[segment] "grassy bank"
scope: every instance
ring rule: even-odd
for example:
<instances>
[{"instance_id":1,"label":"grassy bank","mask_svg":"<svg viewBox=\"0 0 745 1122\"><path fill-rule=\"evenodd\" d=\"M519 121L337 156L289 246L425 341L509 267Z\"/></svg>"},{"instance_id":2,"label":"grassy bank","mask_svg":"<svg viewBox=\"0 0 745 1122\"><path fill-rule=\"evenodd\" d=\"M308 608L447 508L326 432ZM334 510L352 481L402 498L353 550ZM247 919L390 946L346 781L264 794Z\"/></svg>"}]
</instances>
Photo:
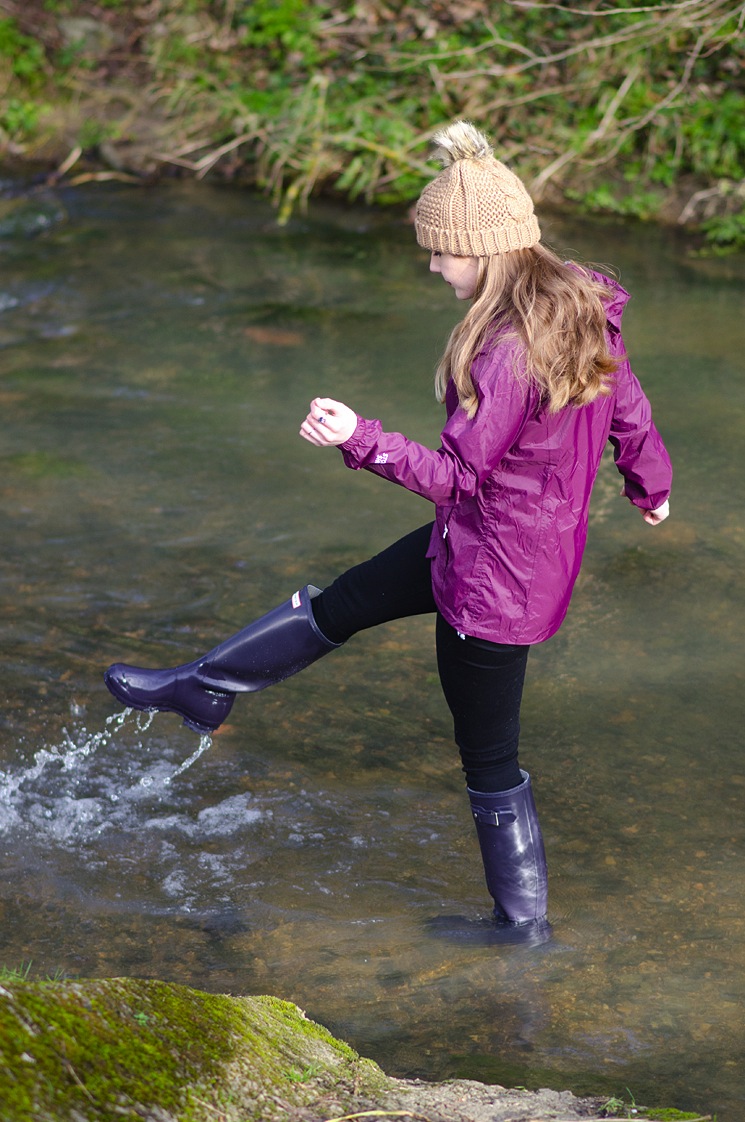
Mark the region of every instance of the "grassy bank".
<instances>
[{"instance_id":1,"label":"grassy bank","mask_svg":"<svg viewBox=\"0 0 745 1122\"><path fill-rule=\"evenodd\" d=\"M102 173L138 179L173 174L228 177L256 184L273 194L281 220L317 190L374 203L405 202L415 197L434 169L426 163L429 137L437 126L458 116L467 116L494 136L499 154L523 176L537 200L678 223L701 230L714 247L745 246L745 4L731 0L681 0L677 3L589 0L574 5L543 0L316 0L153 0L140 6L119 0L0 0L0 156L60 170L71 180Z\"/></svg>"}]
</instances>

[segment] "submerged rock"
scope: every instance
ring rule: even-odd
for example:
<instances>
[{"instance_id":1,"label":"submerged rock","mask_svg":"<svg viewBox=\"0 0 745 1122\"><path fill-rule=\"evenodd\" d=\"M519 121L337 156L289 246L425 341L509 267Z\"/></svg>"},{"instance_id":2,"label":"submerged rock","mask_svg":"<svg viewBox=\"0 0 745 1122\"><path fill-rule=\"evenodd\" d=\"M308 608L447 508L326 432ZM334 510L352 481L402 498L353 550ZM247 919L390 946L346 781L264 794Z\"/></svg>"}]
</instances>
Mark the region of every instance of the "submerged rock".
<instances>
[{"instance_id":1,"label":"submerged rock","mask_svg":"<svg viewBox=\"0 0 745 1122\"><path fill-rule=\"evenodd\" d=\"M132 979L51 982L10 981L0 984L0 1122L111 1122L115 1119L155 1122L236 1122L286 1120L317 1122L373 1112L372 1116L406 1117L435 1122L498 1122L502 1119L580 1119L597 1114L599 1100L580 1100L569 1093L512 1091L468 1081L433 1084L389 1078L374 1062L363 1058L290 1003L270 997L232 997L206 994L176 984Z\"/></svg>"}]
</instances>

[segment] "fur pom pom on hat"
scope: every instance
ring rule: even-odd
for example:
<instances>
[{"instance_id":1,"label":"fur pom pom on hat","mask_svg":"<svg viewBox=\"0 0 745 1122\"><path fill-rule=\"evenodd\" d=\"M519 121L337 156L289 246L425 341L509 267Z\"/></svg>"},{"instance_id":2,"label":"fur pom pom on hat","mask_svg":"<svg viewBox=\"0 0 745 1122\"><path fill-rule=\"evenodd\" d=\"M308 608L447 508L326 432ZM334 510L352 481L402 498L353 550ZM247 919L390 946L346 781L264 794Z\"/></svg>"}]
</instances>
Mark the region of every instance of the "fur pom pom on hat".
<instances>
[{"instance_id":1,"label":"fur pom pom on hat","mask_svg":"<svg viewBox=\"0 0 745 1122\"><path fill-rule=\"evenodd\" d=\"M436 147L435 155L443 162L444 169L423 191L416 205L415 222L417 241L425 249L461 256L489 256L535 245L540 241L540 230L531 199L521 180L494 156L489 140L468 121L459 121L436 133L432 140Z\"/></svg>"}]
</instances>

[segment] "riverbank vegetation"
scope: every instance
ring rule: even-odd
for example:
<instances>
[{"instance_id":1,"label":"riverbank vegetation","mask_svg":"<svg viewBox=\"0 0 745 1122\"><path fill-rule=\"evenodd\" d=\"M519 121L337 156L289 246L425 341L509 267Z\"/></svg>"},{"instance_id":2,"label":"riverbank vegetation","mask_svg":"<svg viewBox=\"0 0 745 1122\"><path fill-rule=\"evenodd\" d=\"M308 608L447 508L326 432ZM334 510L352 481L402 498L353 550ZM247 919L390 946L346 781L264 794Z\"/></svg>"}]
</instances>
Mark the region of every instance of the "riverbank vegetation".
<instances>
[{"instance_id":1,"label":"riverbank vegetation","mask_svg":"<svg viewBox=\"0 0 745 1122\"><path fill-rule=\"evenodd\" d=\"M435 170L427 161L429 137L440 124L465 115L492 135L498 154L522 175L537 201L671 222L701 229L713 247L745 246L745 3L739 0L682 0L648 3L620 0L334 0L145 0L139 5L120 0L0 0L0 157L42 167L73 182L104 175L148 181L163 175L221 176L252 183L272 193L282 221L316 191L379 205L413 200Z\"/></svg>"}]
</instances>

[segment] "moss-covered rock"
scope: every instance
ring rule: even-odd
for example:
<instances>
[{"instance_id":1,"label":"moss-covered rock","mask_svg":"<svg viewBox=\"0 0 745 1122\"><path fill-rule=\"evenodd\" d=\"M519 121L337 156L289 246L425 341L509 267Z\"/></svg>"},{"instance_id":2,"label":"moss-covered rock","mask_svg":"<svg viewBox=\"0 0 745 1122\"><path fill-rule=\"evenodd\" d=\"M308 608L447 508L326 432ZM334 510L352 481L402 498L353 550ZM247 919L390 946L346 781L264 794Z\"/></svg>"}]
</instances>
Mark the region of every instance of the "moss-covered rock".
<instances>
[{"instance_id":1,"label":"moss-covered rock","mask_svg":"<svg viewBox=\"0 0 745 1122\"><path fill-rule=\"evenodd\" d=\"M608 1103L602 1098L579 1099L569 1092L511 1090L464 1080L435 1084L394 1079L303 1014L295 1005L270 997L232 997L208 994L164 982L121 978L105 980L31 982L20 979L0 983L0 1122L280 1122L341 1122L352 1117L407 1118L428 1122L541 1122L595 1118ZM636 1108L637 1122L645 1116Z\"/></svg>"},{"instance_id":2,"label":"moss-covered rock","mask_svg":"<svg viewBox=\"0 0 745 1122\"><path fill-rule=\"evenodd\" d=\"M14 982L0 986L0 1117L3 1122L91 1122L148 1118L154 1122L249 1119L325 1118L381 1090L387 1082L381 1070L305 1017L295 1005L268 997L233 998L202 993L177 985L133 979L54 982Z\"/></svg>"}]
</instances>

